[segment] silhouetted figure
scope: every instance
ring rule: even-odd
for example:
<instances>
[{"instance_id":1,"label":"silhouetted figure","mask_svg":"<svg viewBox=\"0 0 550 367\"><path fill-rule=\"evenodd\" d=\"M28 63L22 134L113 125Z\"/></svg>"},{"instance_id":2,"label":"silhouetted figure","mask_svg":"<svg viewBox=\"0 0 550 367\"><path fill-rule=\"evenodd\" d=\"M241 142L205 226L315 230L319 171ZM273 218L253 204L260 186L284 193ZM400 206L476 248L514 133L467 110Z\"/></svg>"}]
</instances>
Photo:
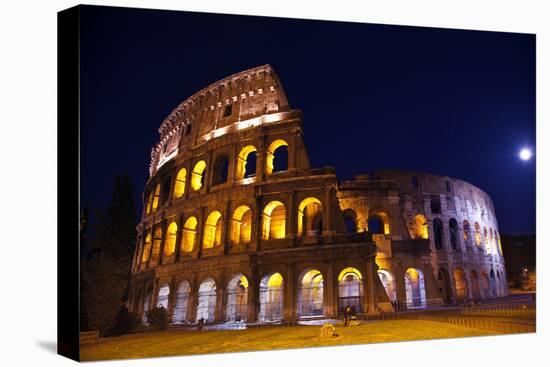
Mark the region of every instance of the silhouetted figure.
<instances>
[{"instance_id":1,"label":"silhouetted figure","mask_svg":"<svg viewBox=\"0 0 550 367\"><path fill-rule=\"evenodd\" d=\"M197 329L198 331L202 331L204 326L205 322L204 318L200 318L197 323Z\"/></svg>"}]
</instances>

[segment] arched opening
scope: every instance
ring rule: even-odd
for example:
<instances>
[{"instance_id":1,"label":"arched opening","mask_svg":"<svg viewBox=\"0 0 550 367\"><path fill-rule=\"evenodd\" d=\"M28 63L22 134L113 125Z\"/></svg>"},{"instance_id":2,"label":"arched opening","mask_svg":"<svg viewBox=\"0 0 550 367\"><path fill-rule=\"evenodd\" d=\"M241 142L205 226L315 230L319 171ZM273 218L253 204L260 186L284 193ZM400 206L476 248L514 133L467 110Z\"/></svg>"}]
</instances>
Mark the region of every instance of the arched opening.
<instances>
[{"instance_id":1,"label":"arched opening","mask_svg":"<svg viewBox=\"0 0 550 367\"><path fill-rule=\"evenodd\" d=\"M242 244L249 243L251 239L252 219L252 213L251 209L247 206L239 206L234 212L232 217L230 238L233 244Z\"/></svg>"},{"instance_id":2,"label":"arched opening","mask_svg":"<svg viewBox=\"0 0 550 367\"><path fill-rule=\"evenodd\" d=\"M142 263L146 263L149 259L151 250L151 234L152 233L148 232L145 238L142 256L141 261Z\"/></svg>"},{"instance_id":3,"label":"arched opening","mask_svg":"<svg viewBox=\"0 0 550 367\"><path fill-rule=\"evenodd\" d=\"M187 219L184 224L183 229L181 248L182 252L191 252L194 250L196 238L196 233L197 221L196 217L192 216Z\"/></svg>"},{"instance_id":4,"label":"arched opening","mask_svg":"<svg viewBox=\"0 0 550 367\"><path fill-rule=\"evenodd\" d=\"M266 158L266 175L270 175L275 172L284 171L288 169L288 146L287 142L281 139L277 139L268 146Z\"/></svg>"},{"instance_id":5,"label":"arched opening","mask_svg":"<svg viewBox=\"0 0 550 367\"><path fill-rule=\"evenodd\" d=\"M158 260L160 251L160 247L162 238L162 229L160 225L155 228L153 236L153 245L151 257L151 261L154 263Z\"/></svg>"},{"instance_id":6,"label":"arched opening","mask_svg":"<svg viewBox=\"0 0 550 367\"><path fill-rule=\"evenodd\" d=\"M172 179L171 177L167 177L163 180L161 201L164 206L166 202L167 202L170 195L171 189Z\"/></svg>"},{"instance_id":7,"label":"arched opening","mask_svg":"<svg viewBox=\"0 0 550 367\"><path fill-rule=\"evenodd\" d=\"M390 235L390 228L388 215L384 212L380 211L369 215L368 222L368 231L373 234L383 234Z\"/></svg>"},{"instance_id":8,"label":"arched opening","mask_svg":"<svg viewBox=\"0 0 550 367\"><path fill-rule=\"evenodd\" d=\"M172 222L168 227L166 231L166 236L164 248L164 256L171 256L175 253L177 237L177 232L178 228L176 222Z\"/></svg>"},{"instance_id":9,"label":"arched opening","mask_svg":"<svg viewBox=\"0 0 550 367\"><path fill-rule=\"evenodd\" d=\"M357 218L357 214L353 210L348 208L348 209L344 210L343 214L344 220L346 227L347 233L354 233L358 232Z\"/></svg>"},{"instance_id":10,"label":"arched opening","mask_svg":"<svg viewBox=\"0 0 550 367\"><path fill-rule=\"evenodd\" d=\"M298 235L314 236L318 236L322 234L322 225L323 227L322 218L322 208L320 200L314 197L309 197L303 200L302 200L298 207Z\"/></svg>"},{"instance_id":11,"label":"arched opening","mask_svg":"<svg viewBox=\"0 0 550 367\"><path fill-rule=\"evenodd\" d=\"M338 277L338 312L342 314L348 305L352 310L352 312L359 313L363 313L363 282L361 273L356 268L348 267L341 271Z\"/></svg>"},{"instance_id":12,"label":"arched opening","mask_svg":"<svg viewBox=\"0 0 550 367\"><path fill-rule=\"evenodd\" d=\"M204 183L204 174L206 166L206 164L204 160L200 160L194 167L191 176L191 187L196 191L202 188L202 187Z\"/></svg>"},{"instance_id":13,"label":"arched opening","mask_svg":"<svg viewBox=\"0 0 550 367\"><path fill-rule=\"evenodd\" d=\"M493 298L497 296L496 289L496 282L495 273L493 269L491 268L489 277L490 281L491 298L492 296Z\"/></svg>"},{"instance_id":14,"label":"arched opening","mask_svg":"<svg viewBox=\"0 0 550 367\"><path fill-rule=\"evenodd\" d=\"M323 315L323 277L320 271L313 269L304 273L299 284L298 297L298 316L303 317L319 316Z\"/></svg>"},{"instance_id":15,"label":"arched opening","mask_svg":"<svg viewBox=\"0 0 550 367\"><path fill-rule=\"evenodd\" d=\"M414 221L414 229L413 231L415 240L416 239L428 239L428 227L426 219L424 215L420 214L419 214L415 216Z\"/></svg>"},{"instance_id":16,"label":"arched opening","mask_svg":"<svg viewBox=\"0 0 550 367\"><path fill-rule=\"evenodd\" d=\"M407 307L408 309L425 308L426 306L426 297L425 290L424 277L422 271L418 269L409 268L405 275L405 283L406 293Z\"/></svg>"},{"instance_id":17,"label":"arched opening","mask_svg":"<svg viewBox=\"0 0 550 367\"><path fill-rule=\"evenodd\" d=\"M495 234L498 246L499 254L502 256L503 255L501 241L499 233L495 230Z\"/></svg>"},{"instance_id":18,"label":"arched opening","mask_svg":"<svg viewBox=\"0 0 550 367\"><path fill-rule=\"evenodd\" d=\"M143 323L147 324L148 323L146 314L150 307L152 302L153 293L153 289L152 286L149 286L144 298L143 302L142 317Z\"/></svg>"},{"instance_id":19,"label":"arched opening","mask_svg":"<svg viewBox=\"0 0 550 367\"><path fill-rule=\"evenodd\" d=\"M232 278L228 284L227 291L226 321L227 322L237 322L246 321L248 308L248 280L244 275L238 274Z\"/></svg>"},{"instance_id":20,"label":"arched opening","mask_svg":"<svg viewBox=\"0 0 550 367\"><path fill-rule=\"evenodd\" d=\"M486 271L482 269L480 278L481 286L485 299L491 297L491 293L489 277Z\"/></svg>"},{"instance_id":21,"label":"arched opening","mask_svg":"<svg viewBox=\"0 0 550 367\"><path fill-rule=\"evenodd\" d=\"M284 287L283 278L280 273L275 273L273 274L264 276L260 284L260 305L259 322L270 322L283 320L283 293Z\"/></svg>"},{"instance_id":22,"label":"arched opening","mask_svg":"<svg viewBox=\"0 0 550 367\"><path fill-rule=\"evenodd\" d=\"M472 296L475 300L481 298L478 275L476 270L471 270L470 273L471 278Z\"/></svg>"},{"instance_id":23,"label":"arched opening","mask_svg":"<svg viewBox=\"0 0 550 367\"><path fill-rule=\"evenodd\" d=\"M152 211L153 213L157 211L159 203L160 195L160 183L158 183L155 188L153 196L152 207Z\"/></svg>"},{"instance_id":24,"label":"arched opening","mask_svg":"<svg viewBox=\"0 0 550 367\"><path fill-rule=\"evenodd\" d=\"M169 286L167 284L163 284L159 289L157 297L157 307L162 307L166 309L168 308L168 302L169 298L170 290Z\"/></svg>"},{"instance_id":25,"label":"arched opening","mask_svg":"<svg viewBox=\"0 0 550 367\"><path fill-rule=\"evenodd\" d=\"M187 320L187 313L189 301L190 289L190 285L188 281L185 280L180 282L176 294L175 303L173 309L172 323L185 323Z\"/></svg>"},{"instance_id":26,"label":"arched opening","mask_svg":"<svg viewBox=\"0 0 550 367\"><path fill-rule=\"evenodd\" d=\"M237 161L235 177L236 180L241 180L250 177L254 177L256 174L256 164L257 150L253 145L249 145L243 148L242 148L238 156Z\"/></svg>"},{"instance_id":27,"label":"arched opening","mask_svg":"<svg viewBox=\"0 0 550 367\"><path fill-rule=\"evenodd\" d=\"M278 239L285 238L286 211L284 204L279 201L270 201L265 207L262 216L262 238L266 240L273 239Z\"/></svg>"},{"instance_id":28,"label":"arched opening","mask_svg":"<svg viewBox=\"0 0 550 367\"><path fill-rule=\"evenodd\" d=\"M470 226L468 221L464 219L463 224L463 240L465 244L467 249L468 249L471 247L470 234Z\"/></svg>"},{"instance_id":29,"label":"arched opening","mask_svg":"<svg viewBox=\"0 0 550 367\"><path fill-rule=\"evenodd\" d=\"M490 254L490 245L488 236L488 232L486 227L484 227L483 232L485 248L485 252L486 254Z\"/></svg>"},{"instance_id":30,"label":"arched opening","mask_svg":"<svg viewBox=\"0 0 550 367\"><path fill-rule=\"evenodd\" d=\"M474 223L475 235L475 241L477 246L481 246L482 241L481 236L481 231L480 226L478 222L476 222Z\"/></svg>"},{"instance_id":31,"label":"arched opening","mask_svg":"<svg viewBox=\"0 0 550 367\"><path fill-rule=\"evenodd\" d=\"M224 183L227 181L228 175L229 159L227 154L220 154L216 159L213 167L212 186Z\"/></svg>"},{"instance_id":32,"label":"arched opening","mask_svg":"<svg viewBox=\"0 0 550 367\"><path fill-rule=\"evenodd\" d=\"M185 191L186 180L187 172L185 168L181 168L183 169L180 169L176 177L174 187L174 191L173 195L176 199L180 198L184 195Z\"/></svg>"},{"instance_id":33,"label":"arched opening","mask_svg":"<svg viewBox=\"0 0 550 367\"><path fill-rule=\"evenodd\" d=\"M146 214L150 214L152 210L153 195L153 191L151 191L148 196L147 202L146 205Z\"/></svg>"},{"instance_id":34,"label":"arched opening","mask_svg":"<svg viewBox=\"0 0 550 367\"><path fill-rule=\"evenodd\" d=\"M215 281L211 278L206 278L200 285L198 294L198 298L197 313L196 320L204 319L205 322L211 322L215 321L215 316L216 300L217 296L216 291L216 285Z\"/></svg>"},{"instance_id":35,"label":"arched opening","mask_svg":"<svg viewBox=\"0 0 550 367\"><path fill-rule=\"evenodd\" d=\"M447 303L451 303L452 301L452 294L450 276L446 268L441 267L438 271L437 278L439 286L439 290L444 302Z\"/></svg>"},{"instance_id":36,"label":"arched opening","mask_svg":"<svg viewBox=\"0 0 550 367\"><path fill-rule=\"evenodd\" d=\"M203 248L206 249L211 248L215 246L219 246L221 243L222 219L221 220L222 214L218 211L212 211L208 216L205 223L204 228Z\"/></svg>"},{"instance_id":37,"label":"arched opening","mask_svg":"<svg viewBox=\"0 0 550 367\"><path fill-rule=\"evenodd\" d=\"M460 246L458 242L458 224L456 220L457 219L451 218L449 221L449 231L451 248L456 251L460 253Z\"/></svg>"},{"instance_id":38,"label":"arched opening","mask_svg":"<svg viewBox=\"0 0 550 367\"><path fill-rule=\"evenodd\" d=\"M492 254L496 254L496 245L494 241L493 235L493 231L491 227L489 231L489 241L490 253Z\"/></svg>"},{"instance_id":39,"label":"arched opening","mask_svg":"<svg viewBox=\"0 0 550 367\"><path fill-rule=\"evenodd\" d=\"M430 205L431 213L434 214L441 214L441 200L439 196L432 196L430 199Z\"/></svg>"},{"instance_id":40,"label":"arched opening","mask_svg":"<svg viewBox=\"0 0 550 367\"><path fill-rule=\"evenodd\" d=\"M462 268L459 267L454 269L455 291L457 300L459 301L463 301L467 299L468 295L468 287L464 272Z\"/></svg>"},{"instance_id":41,"label":"arched opening","mask_svg":"<svg viewBox=\"0 0 550 367\"><path fill-rule=\"evenodd\" d=\"M438 218L433 219L434 238L435 248L440 251L443 247L443 226L442 221Z\"/></svg>"},{"instance_id":42,"label":"arched opening","mask_svg":"<svg viewBox=\"0 0 550 367\"><path fill-rule=\"evenodd\" d=\"M379 270L378 271L378 275L382 283L390 301L393 302L397 300L395 279L389 270L381 269Z\"/></svg>"}]
</instances>

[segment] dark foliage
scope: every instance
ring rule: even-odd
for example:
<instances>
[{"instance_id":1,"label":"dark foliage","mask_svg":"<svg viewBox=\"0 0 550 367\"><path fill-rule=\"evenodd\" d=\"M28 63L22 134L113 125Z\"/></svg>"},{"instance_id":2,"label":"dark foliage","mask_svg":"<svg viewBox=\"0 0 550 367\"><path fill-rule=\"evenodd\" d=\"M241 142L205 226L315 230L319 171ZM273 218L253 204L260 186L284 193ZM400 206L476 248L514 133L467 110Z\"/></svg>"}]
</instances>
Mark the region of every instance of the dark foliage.
<instances>
[{"instance_id":1,"label":"dark foliage","mask_svg":"<svg viewBox=\"0 0 550 367\"><path fill-rule=\"evenodd\" d=\"M150 328L154 330L163 330L167 328L168 324L168 315L166 309L161 306L160 307L156 307L149 310L146 314L148 323Z\"/></svg>"}]
</instances>

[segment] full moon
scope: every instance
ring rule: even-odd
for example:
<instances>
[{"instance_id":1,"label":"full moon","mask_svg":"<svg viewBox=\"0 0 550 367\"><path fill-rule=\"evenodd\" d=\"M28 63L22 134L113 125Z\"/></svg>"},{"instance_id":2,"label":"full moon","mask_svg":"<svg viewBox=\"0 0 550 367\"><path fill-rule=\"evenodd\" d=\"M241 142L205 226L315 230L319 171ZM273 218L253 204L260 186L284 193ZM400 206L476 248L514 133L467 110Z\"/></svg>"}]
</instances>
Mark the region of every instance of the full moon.
<instances>
[{"instance_id":1,"label":"full moon","mask_svg":"<svg viewBox=\"0 0 550 367\"><path fill-rule=\"evenodd\" d=\"M519 152L519 156L521 160L526 161L530 159L532 155L532 153L529 149L525 148Z\"/></svg>"}]
</instances>

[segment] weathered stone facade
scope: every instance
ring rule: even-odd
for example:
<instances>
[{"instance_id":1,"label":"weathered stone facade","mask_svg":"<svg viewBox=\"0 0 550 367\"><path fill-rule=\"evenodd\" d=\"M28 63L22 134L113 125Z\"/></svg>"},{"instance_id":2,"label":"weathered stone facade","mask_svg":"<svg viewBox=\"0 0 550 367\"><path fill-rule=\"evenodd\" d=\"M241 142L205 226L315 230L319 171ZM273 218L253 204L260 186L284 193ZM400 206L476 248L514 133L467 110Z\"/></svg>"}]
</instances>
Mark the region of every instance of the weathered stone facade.
<instances>
[{"instance_id":1,"label":"weathered stone facade","mask_svg":"<svg viewBox=\"0 0 550 367\"><path fill-rule=\"evenodd\" d=\"M477 188L460 180L411 172L379 171L371 177L360 175L355 180L339 182L332 168L312 169L302 137L301 112L290 108L278 78L270 66L266 65L236 74L215 83L193 95L178 106L160 126L160 140L151 153L150 177L145 187L143 217L140 224L130 283L130 308L141 313L156 304L167 307L173 323L192 323L203 317L207 322L267 322L314 317L335 317L349 304L358 313L374 314L393 311L397 300L405 308L420 308L444 302L458 302L467 298L485 298L505 295L507 291L502 257L498 245L498 229L490 197ZM476 245L475 222L480 229L476 236L485 242Z\"/></svg>"}]
</instances>

